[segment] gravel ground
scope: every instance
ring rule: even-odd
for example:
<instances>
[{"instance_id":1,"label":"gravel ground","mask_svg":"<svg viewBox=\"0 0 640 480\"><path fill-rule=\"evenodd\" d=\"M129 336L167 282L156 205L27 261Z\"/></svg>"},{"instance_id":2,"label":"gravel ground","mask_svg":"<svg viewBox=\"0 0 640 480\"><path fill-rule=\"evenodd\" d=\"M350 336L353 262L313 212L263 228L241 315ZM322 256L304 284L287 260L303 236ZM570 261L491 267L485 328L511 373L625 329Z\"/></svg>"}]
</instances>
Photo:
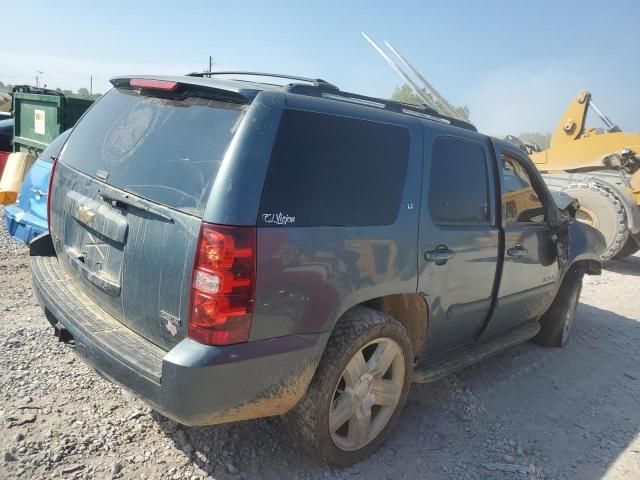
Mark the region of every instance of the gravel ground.
<instances>
[{"instance_id":1,"label":"gravel ground","mask_svg":"<svg viewBox=\"0 0 640 480\"><path fill-rule=\"evenodd\" d=\"M388 479L547 479L640 479L640 391L640 256L613 262L601 277L587 277L571 341L566 349L546 349L527 343L432 385L414 385L398 428L380 451L365 462L341 471L321 469L295 449L278 418L201 428L184 428L150 410L144 403L98 376L73 355L72 350L56 341L31 291L27 250L12 241L0 227L0 465L0 478L119 478L226 479L245 478L278 479L347 478Z\"/></svg>"}]
</instances>

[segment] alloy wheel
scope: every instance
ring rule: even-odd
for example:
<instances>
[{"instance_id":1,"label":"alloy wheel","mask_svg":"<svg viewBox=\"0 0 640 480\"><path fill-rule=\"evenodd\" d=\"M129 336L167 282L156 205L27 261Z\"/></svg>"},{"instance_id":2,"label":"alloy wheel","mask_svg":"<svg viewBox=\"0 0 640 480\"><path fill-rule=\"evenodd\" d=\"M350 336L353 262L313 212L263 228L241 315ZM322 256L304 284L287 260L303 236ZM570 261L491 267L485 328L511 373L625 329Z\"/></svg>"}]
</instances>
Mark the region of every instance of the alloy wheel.
<instances>
[{"instance_id":1,"label":"alloy wheel","mask_svg":"<svg viewBox=\"0 0 640 480\"><path fill-rule=\"evenodd\" d=\"M383 429L393 415L403 390L406 367L403 353L397 342L387 337L373 340L360 349L348 362L334 390L329 415L329 426L332 440L337 447L346 451L358 450L373 440Z\"/></svg>"}]
</instances>

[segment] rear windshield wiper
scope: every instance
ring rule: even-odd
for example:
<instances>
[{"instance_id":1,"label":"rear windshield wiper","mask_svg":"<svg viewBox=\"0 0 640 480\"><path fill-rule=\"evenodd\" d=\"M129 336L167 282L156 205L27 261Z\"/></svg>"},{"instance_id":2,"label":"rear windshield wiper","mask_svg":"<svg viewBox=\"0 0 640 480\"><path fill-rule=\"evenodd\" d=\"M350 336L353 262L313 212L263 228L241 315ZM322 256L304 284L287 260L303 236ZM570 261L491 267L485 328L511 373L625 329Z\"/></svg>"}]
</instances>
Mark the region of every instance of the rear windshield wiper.
<instances>
[{"instance_id":1,"label":"rear windshield wiper","mask_svg":"<svg viewBox=\"0 0 640 480\"><path fill-rule=\"evenodd\" d=\"M147 205L135 197L128 194L121 193L116 191L110 192L99 191L98 193L105 201L109 201L126 205L142 210L160 217L172 223L174 222L173 218L156 208Z\"/></svg>"}]
</instances>

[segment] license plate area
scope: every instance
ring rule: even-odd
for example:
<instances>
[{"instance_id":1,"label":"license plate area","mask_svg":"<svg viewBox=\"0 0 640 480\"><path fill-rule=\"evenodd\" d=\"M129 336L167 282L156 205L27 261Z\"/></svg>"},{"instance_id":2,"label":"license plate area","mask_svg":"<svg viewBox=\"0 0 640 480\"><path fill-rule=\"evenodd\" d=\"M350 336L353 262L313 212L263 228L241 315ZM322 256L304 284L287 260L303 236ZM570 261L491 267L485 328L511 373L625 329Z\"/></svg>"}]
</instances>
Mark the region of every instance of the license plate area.
<instances>
[{"instance_id":1,"label":"license plate area","mask_svg":"<svg viewBox=\"0 0 640 480\"><path fill-rule=\"evenodd\" d=\"M112 278L103 268L102 259L105 258L104 255L90 255L86 252L91 251L91 246L85 246L83 253L65 246L65 253L68 258L70 266L76 270L81 276L96 286L110 295L115 296L119 296L121 291L121 286L119 281Z\"/></svg>"},{"instance_id":2,"label":"license plate area","mask_svg":"<svg viewBox=\"0 0 640 480\"><path fill-rule=\"evenodd\" d=\"M72 270L76 274L110 296L119 296L121 291L122 270L127 229L127 222L125 216L113 207L100 200L95 200L74 192L69 192L65 200L65 208L63 246L67 264Z\"/></svg>"}]
</instances>

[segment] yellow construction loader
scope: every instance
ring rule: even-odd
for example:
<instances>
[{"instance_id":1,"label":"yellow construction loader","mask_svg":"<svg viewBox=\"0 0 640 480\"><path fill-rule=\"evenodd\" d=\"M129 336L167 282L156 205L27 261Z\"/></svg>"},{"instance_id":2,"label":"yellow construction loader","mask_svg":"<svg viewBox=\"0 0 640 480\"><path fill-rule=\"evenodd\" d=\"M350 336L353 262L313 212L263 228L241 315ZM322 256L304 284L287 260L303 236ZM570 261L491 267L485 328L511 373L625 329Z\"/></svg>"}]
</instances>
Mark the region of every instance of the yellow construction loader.
<instances>
[{"instance_id":1,"label":"yellow construction loader","mask_svg":"<svg viewBox=\"0 0 640 480\"><path fill-rule=\"evenodd\" d=\"M614 258L623 258L636 252L640 247L640 134L623 133L594 103L589 92L581 90L572 101L554 130L548 149L542 150L536 145L524 142L511 135L506 139L517 144L527 152L543 175L550 188L562 191L579 200L580 207L576 214L577 219L593 226L602 232L608 245L602 255L603 260ZM586 128L586 121L589 108L604 122L604 129Z\"/></svg>"}]
</instances>

